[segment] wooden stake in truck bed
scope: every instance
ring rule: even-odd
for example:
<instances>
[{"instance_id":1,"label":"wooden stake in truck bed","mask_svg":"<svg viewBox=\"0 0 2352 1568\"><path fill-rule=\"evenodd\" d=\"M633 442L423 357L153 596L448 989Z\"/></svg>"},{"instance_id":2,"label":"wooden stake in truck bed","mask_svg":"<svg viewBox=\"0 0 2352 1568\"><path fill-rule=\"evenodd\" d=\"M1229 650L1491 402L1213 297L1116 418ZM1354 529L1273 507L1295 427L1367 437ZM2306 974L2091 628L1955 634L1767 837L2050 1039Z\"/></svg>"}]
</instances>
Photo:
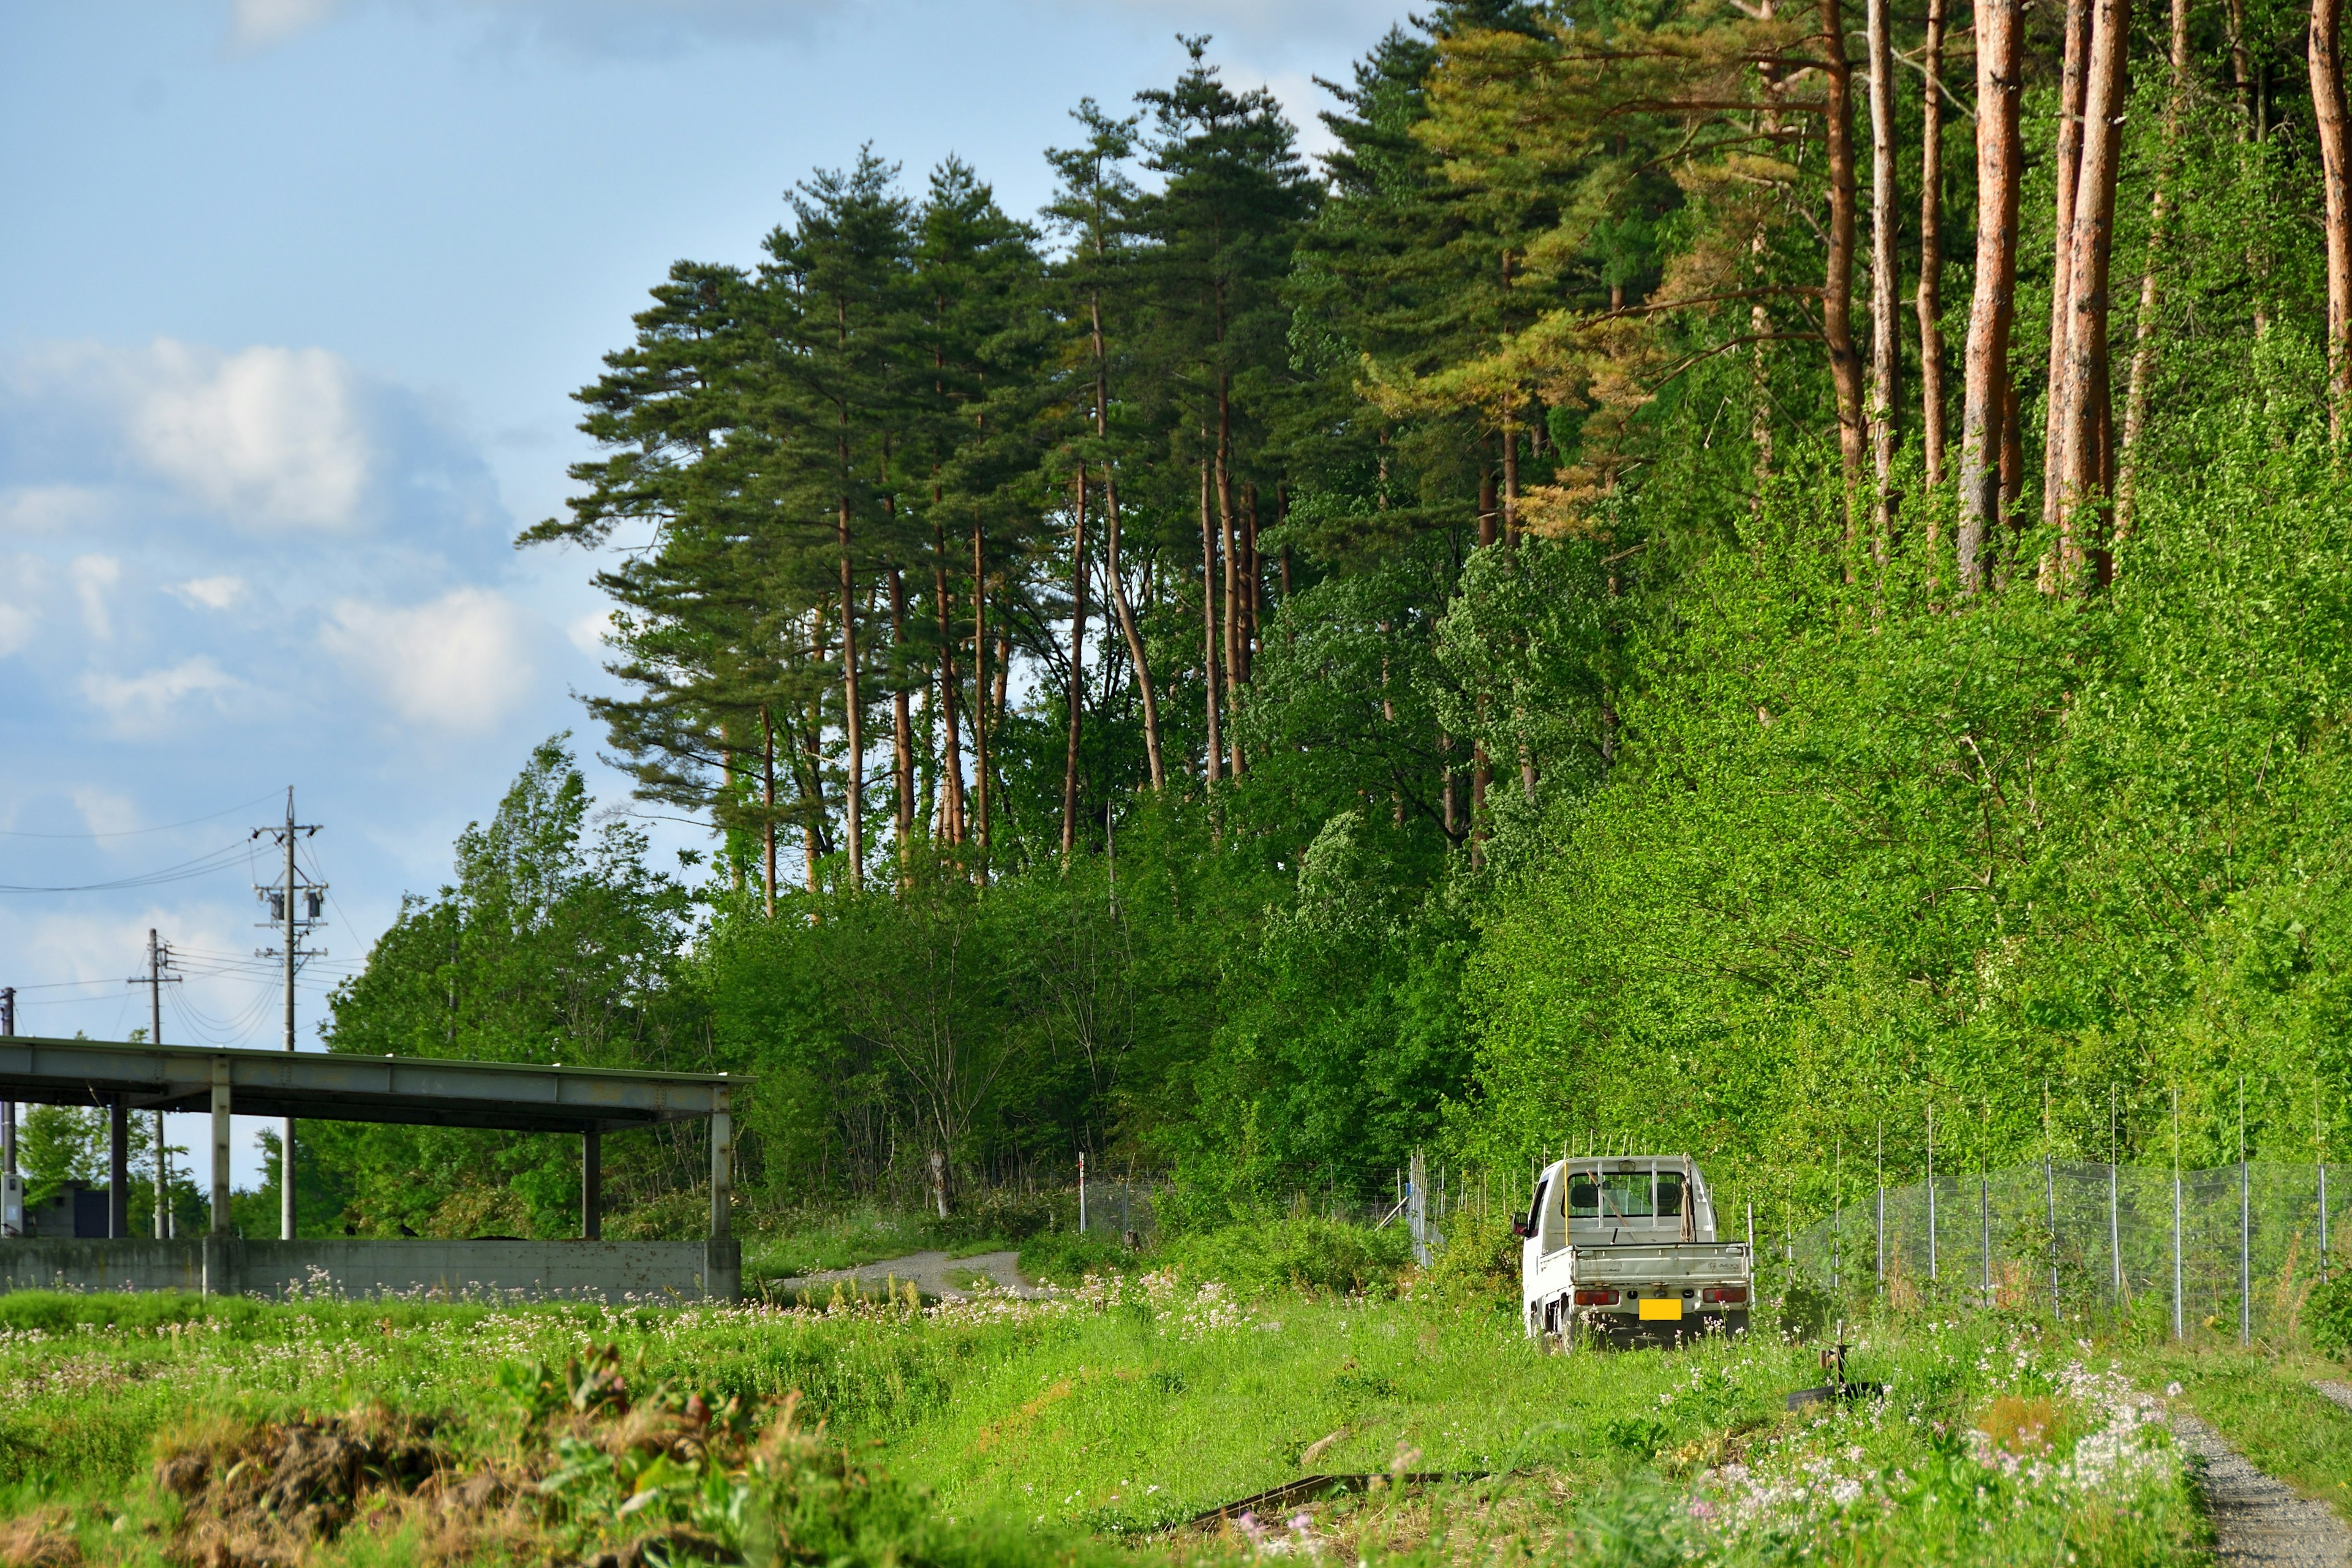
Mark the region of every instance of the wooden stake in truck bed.
<instances>
[{"instance_id":1,"label":"wooden stake in truck bed","mask_svg":"<svg viewBox=\"0 0 2352 1568\"><path fill-rule=\"evenodd\" d=\"M1708 1331L1744 1332L1753 1291L1753 1264L1746 1244L1718 1242L1711 1191L1689 1154L1643 1154L1566 1160L1544 1170L1528 1213L1514 1219L1514 1231L1523 1238L1523 1308L1528 1334L1556 1339L1564 1349L1584 1342L1678 1342Z\"/></svg>"}]
</instances>

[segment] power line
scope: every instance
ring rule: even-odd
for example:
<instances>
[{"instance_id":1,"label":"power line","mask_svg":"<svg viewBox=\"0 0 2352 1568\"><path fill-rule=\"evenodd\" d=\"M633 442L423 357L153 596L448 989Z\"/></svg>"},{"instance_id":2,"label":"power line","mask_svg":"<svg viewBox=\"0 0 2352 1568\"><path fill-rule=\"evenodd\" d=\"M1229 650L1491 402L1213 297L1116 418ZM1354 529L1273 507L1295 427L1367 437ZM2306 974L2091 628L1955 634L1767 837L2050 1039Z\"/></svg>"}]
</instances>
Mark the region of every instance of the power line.
<instances>
[{"instance_id":1,"label":"power line","mask_svg":"<svg viewBox=\"0 0 2352 1568\"><path fill-rule=\"evenodd\" d=\"M78 834L25 832L13 830L0 830L0 837L52 840L96 840L143 836L199 825L249 809L252 805L272 797L265 795L204 816L173 824L138 829Z\"/></svg>"},{"instance_id":2,"label":"power line","mask_svg":"<svg viewBox=\"0 0 2352 1568\"><path fill-rule=\"evenodd\" d=\"M233 865L240 854L248 852L247 844L235 844L205 853L198 858L151 872L135 874L105 881L76 885L27 885L0 884L0 894L50 894L127 890L192 879L211 874Z\"/></svg>"}]
</instances>

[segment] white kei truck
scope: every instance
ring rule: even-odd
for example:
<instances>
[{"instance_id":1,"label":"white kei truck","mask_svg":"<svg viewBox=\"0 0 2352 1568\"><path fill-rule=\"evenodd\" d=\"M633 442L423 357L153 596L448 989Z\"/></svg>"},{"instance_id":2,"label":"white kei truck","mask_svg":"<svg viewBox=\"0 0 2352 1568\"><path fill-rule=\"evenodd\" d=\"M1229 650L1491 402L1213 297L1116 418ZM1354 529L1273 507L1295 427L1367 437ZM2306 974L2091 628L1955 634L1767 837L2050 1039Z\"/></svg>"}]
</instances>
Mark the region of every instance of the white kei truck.
<instances>
[{"instance_id":1,"label":"white kei truck","mask_svg":"<svg viewBox=\"0 0 2352 1568\"><path fill-rule=\"evenodd\" d=\"M1570 1349L1582 1343L1677 1342L1716 1330L1733 1335L1746 1331L1753 1289L1753 1263L1748 1244L1719 1241L1712 1196L1703 1174L1687 1153L1571 1158L1549 1166L1539 1179L1528 1214L1514 1218L1513 1230L1522 1237L1523 1302L1527 1332Z\"/></svg>"}]
</instances>

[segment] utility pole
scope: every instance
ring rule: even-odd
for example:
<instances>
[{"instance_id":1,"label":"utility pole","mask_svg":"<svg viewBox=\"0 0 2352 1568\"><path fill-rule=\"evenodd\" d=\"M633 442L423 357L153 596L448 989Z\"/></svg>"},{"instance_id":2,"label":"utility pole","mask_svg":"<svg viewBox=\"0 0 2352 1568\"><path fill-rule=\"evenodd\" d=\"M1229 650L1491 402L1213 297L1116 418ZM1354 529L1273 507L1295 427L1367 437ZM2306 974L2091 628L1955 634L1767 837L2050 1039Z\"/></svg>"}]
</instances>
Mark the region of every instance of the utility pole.
<instances>
[{"instance_id":1,"label":"utility pole","mask_svg":"<svg viewBox=\"0 0 2352 1568\"><path fill-rule=\"evenodd\" d=\"M170 945L161 942L157 930L151 928L147 947L145 974L132 976L126 984L146 986L150 992L149 1044L162 1045L161 985L181 983L183 976L167 973L173 963ZM158 1240L170 1239L173 1226L169 1194L169 1150L164 1112L159 1109L153 1113L155 1151L153 1237Z\"/></svg>"},{"instance_id":2,"label":"utility pole","mask_svg":"<svg viewBox=\"0 0 2352 1568\"><path fill-rule=\"evenodd\" d=\"M17 1168L16 1103L0 1101L0 1237L16 1237L23 1234L22 1188ZM0 988L0 1037L14 1037L16 992L14 987Z\"/></svg>"},{"instance_id":3,"label":"utility pole","mask_svg":"<svg viewBox=\"0 0 2352 1568\"><path fill-rule=\"evenodd\" d=\"M300 960L307 955L323 955L323 950L301 948L302 935L325 923L321 918L326 883L303 880L297 867L296 851L297 838L314 836L321 825L300 825L296 820L293 788L289 784L284 826L252 829L251 838L257 840L267 833L285 848L283 884L277 888L257 886L257 896L269 904L272 917L264 929L282 929L283 949L257 949L257 957L282 956L284 963L284 1049L289 1053L297 1049L296 986ZM296 1205L294 1120L289 1117L280 1122L281 1238L289 1241L296 1237Z\"/></svg>"}]
</instances>

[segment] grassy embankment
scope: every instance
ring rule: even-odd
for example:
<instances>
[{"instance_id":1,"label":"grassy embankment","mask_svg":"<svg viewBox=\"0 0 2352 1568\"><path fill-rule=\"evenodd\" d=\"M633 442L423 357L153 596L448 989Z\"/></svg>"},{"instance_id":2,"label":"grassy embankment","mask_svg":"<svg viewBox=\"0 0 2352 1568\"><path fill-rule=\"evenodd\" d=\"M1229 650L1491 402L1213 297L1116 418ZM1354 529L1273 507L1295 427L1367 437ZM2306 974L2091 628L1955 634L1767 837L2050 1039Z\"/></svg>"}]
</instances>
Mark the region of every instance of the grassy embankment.
<instances>
[{"instance_id":1,"label":"grassy embankment","mask_svg":"<svg viewBox=\"0 0 2352 1568\"><path fill-rule=\"evenodd\" d=\"M320 1526L339 1532L320 1562L570 1560L648 1540L762 1563L792 1556L948 1563L1220 1556L1309 1543L1328 1557L1481 1559L1507 1545L1549 1560L1623 1563L1685 1560L2152 1563L2194 1561L2204 1531L2168 1446L2107 1363L2001 1319L1889 1321L1860 1333L1852 1372L1887 1385L1884 1399L1791 1414L1784 1394L1820 1377L1813 1351L1763 1336L1680 1352L1543 1356L1466 1280L1408 1279L1403 1297L1193 1283L1167 1274L1097 1284L1053 1301L669 1311L319 1302L277 1307L156 1298L0 1298L0 1510L17 1521L0 1557L75 1545L95 1562L190 1561L225 1546L263 1562ZM1153 1531L1302 1473L1491 1472L1423 1491L1388 1486L1211 1538ZM1279 1235L1234 1254L1280 1257Z\"/></svg>"}]
</instances>

